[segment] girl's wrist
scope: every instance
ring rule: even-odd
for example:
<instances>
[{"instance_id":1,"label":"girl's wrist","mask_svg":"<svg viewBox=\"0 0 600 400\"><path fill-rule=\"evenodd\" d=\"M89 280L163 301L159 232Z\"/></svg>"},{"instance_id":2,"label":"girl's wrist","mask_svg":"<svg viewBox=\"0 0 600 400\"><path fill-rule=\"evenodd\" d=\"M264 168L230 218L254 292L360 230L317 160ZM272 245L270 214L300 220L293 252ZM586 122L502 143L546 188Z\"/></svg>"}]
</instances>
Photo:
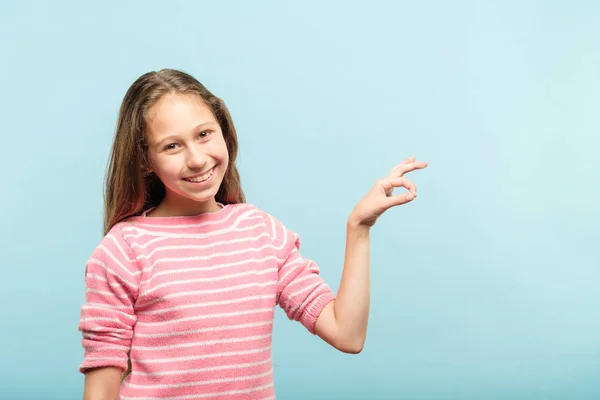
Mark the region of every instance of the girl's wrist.
<instances>
[{"instance_id":1,"label":"girl's wrist","mask_svg":"<svg viewBox=\"0 0 600 400\"><path fill-rule=\"evenodd\" d=\"M350 232L369 234L371 226L368 225L355 218L352 215L348 218L347 223L347 231Z\"/></svg>"}]
</instances>

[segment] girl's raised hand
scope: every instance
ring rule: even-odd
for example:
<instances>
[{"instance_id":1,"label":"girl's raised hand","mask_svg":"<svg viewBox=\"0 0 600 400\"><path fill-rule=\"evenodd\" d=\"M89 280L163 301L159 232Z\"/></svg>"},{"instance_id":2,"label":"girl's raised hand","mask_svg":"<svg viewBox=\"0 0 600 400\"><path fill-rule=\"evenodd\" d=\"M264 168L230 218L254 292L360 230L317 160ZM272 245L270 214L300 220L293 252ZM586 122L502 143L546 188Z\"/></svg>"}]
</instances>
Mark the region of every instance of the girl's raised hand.
<instances>
[{"instance_id":1,"label":"girl's raised hand","mask_svg":"<svg viewBox=\"0 0 600 400\"><path fill-rule=\"evenodd\" d=\"M405 160L393 168L386 178L378 180L368 193L363 197L350 214L349 223L359 226L364 226L369 227L373 226L379 217L389 208L407 203L413 200L417 195L416 187L411 181L404 177L405 174L412 171L425 168L428 164L427 162L417 162L414 156ZM403 187L407 189L407 193L393 195L393 189L396 187Z\"/></svg>"}]
</instances>

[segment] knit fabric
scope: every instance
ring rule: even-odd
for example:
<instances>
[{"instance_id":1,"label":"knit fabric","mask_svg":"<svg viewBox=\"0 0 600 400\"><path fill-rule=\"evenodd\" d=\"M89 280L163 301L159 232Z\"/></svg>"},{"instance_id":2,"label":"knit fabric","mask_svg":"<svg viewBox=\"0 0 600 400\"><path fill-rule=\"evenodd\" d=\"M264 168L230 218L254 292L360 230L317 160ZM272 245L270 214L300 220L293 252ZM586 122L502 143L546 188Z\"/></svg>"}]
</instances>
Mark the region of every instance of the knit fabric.
<instances>
[{"instance_id":1,"label":"knit fabric","mask_svg":"<svg viewBox=\"0 0 600 400\"><path fill-rule=\"evenodd\" d=\"M299 254L299 237L270 215L249 204L224 205L218 212L188 217L133 217L114 226L93 252L86 265L86 301L82 307L79 328L82 332L85 355L79 370L84 373L90 368L112 366L126 369L129 351L132 364L132 372L121 385L120 399L275 399L271 346L275 306L279 305L290 319L298 321L314 334L316 320L324 307L335 297L320 275L318 265Z\"/></svg>"}]
</instances>

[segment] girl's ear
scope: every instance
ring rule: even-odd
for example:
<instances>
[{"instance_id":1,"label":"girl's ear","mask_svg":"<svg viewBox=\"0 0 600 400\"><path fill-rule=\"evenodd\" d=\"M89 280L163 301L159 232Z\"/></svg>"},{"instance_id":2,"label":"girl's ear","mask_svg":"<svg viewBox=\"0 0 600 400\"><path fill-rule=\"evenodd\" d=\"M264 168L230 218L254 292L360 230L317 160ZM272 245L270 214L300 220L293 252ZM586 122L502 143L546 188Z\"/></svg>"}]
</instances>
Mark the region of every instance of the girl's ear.
<instances>
[{"instance_id":1,"label":"girl's ear","mask_svg":"<svg viewBox=\"0 0 600 400\"><path fill-rule=\"evenodd\" d=\"M143 164L145 164L145 169L146 173L151 174L153 171L153 167L151 162L149 159L149 157L145 156L146 160L144 160Z\"/></svg>"}]
</instances>

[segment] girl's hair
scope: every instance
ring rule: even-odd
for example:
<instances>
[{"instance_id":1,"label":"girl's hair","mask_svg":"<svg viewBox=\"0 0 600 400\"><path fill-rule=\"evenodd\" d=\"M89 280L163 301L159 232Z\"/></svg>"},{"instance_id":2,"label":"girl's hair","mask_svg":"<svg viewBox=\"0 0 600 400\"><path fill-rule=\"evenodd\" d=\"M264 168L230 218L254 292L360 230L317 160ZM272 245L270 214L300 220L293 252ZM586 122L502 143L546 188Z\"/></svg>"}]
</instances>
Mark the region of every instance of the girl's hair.
<instances>
[{"instance_id":1,"label":"girl's hair","mask_svg":"<svg viewBox=\"0 0 600 400\"><path fill-rule=\"evenodd\" d=\"M238 148L237 134L229 112L223 101L214 95L193 77L181 71L170 69L164 69L157 72L148 72L137 79L127 91L120 108L114 141L106 174L104 200L104 234L108 233L115 224L131 216L139 215L143 211L160 203L165 195L165 188L156 175L149 170L146 136L147 119L151 108L161 98L169 93L194 94L210 108L219 124L222 131L229 155L229 165L216 196L217 201L224 204L245 203L245 197L241 187L240 176L235 164Z\"/></svg>"}]
</instances>

